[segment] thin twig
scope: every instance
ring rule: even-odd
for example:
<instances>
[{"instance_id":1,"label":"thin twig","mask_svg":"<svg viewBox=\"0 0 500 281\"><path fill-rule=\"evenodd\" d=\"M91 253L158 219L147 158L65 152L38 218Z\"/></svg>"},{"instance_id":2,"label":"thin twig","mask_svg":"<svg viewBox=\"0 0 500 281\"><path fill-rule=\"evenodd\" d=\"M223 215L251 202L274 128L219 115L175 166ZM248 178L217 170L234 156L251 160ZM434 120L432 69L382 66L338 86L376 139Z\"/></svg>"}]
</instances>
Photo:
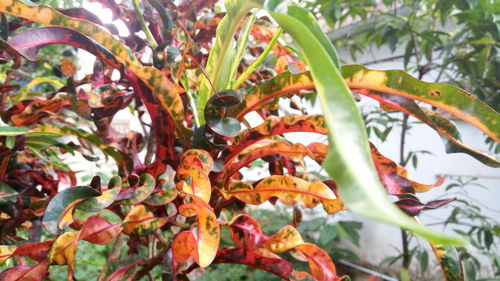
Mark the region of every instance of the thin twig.
<instances>
[{"instance_id":1,"label":"thin twig","mask_svg":"<svg viewBox=\"0 0 500 281\"><path fill-rule=\"evenodd\" d=\"M103 281L106 276L107 269L109 264L110 263L117 260L119 258L124 241L126 236L122 233L120 233L114 243L110 254L106 262L103 266L102 270L98 278L99 281Z\"/></svg>"}]
</instances>

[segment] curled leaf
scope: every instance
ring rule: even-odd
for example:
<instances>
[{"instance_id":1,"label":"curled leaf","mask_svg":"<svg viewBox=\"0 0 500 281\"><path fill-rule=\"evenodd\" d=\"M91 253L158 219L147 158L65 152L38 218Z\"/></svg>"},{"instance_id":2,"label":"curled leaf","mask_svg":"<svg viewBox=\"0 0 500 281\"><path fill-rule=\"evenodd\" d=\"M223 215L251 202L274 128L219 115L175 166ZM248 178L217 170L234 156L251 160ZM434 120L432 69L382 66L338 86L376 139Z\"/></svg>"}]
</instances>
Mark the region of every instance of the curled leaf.
<instances>
[{"instance_id":1,"label":"curled leaf","mask_svg":"<svg viewBox=\"0 0 500 281\"><path fill-rule=\"evenodd\" d=\"M336 213L344 209L344 206L331 189L319 180L311 183L296 177L275 175L261 180L254 188L250 183L239 181L231 182L227 188L221 191L226 199L233 196L246 203L257 205L261 204L273 197L279 198L284 204L291 205L295 202L300 202L305 208L312 208L321 203L326 212L331 214Z\"/></svg>"},{"instance_id":2,"label":"curled leaf","mask_svg":"<svg viewBox=\"0 0 500 281\"><path fill-rule=\"evenodd\" d=\"M127 215L123 221L122 225L123 227L123 232L127 234L137 236L141 236L147 234L156 229L162 226L167 222L167 218L163 218L155 217L151 211L147 210L144 205L136 205Z\"/></svg>"},{"instance_id":3,"label":"curled leaf","mask_svg":"<svg viewBox=\"0 0 500 281\"><path fill-rule=\"evenodd\" d=\"M122 181L119 176L115 176L110 179L108 185L108 189L102 191L102 195L96 197L92 197L85 200L77 205L76 208L83 211L90 212L95 212L106 208L112 204L117 199L122 187Z\"/></svg>"},{"instance_id":4,"label":"curled leaf","mask_svg":"<svg viewBox=\"0 0 500 281\"><path fill-rule=\"evenodd\" d=\"M210 207L200 199L193 196L192 197L195 201L195 203L182 204L179 208L179 213L185 217L197 216L198 230L196 238L191 231L184 231L178 234L174 240L172 248L173 256L176 262L180 264L185 262L190 257L194 259L196 263L202 267L206 267L211 264L215 257L216 256L220 238L220 229L215 215Z\"/></svg>"},{"instance_id":5,"label":"curled leaf","mask_svg":"<svg viewBox=\"0 0 500 281\"><path fill-rule=\"evenodd\" d=\"M91 187L83 186L76 186L64 190L56 194L47 205L42 222L43 224L49 232L54 235L58 235L63 228L69 225L72 221L72 214L75 206L86 198L99 196L101 194Z\"/></svg>"},{"instance_id":6,"label":"curled leaf","mask_svg":"<svg viewBox=\"0 0 500 281\"><path fill-rule=\"evenodd\" d=\"M292 264L285 260L280 258L268 257L262 255L244 248L230 248L228 249L222 249L217 252L217 255L213 262L214 263L228 263L243 264L252 267L267 271L276 275L286 280L290 280L289 277L293 270Z\"/></svg>"},{"instance_id":7,"label":"curled leaf","mask_svg":"<svg viewBox=\"0 0 500 281\"><path fill-rule=\"evenodd\" d=\"M73 232L65 232L56 239L52 246L49 256L49 261L54 264L61 265L68 265L68 280L73 280L72 276L74 269L74 264L79 237L79 233Z\"/></svg>"},{"instance_id":8,"label":"curled leaf","mask_svg":"<svg viewBox=\"0 0 500 281\"><path fill-rule=\"evenodd\" d=\"M145 200L150 196L154 189L156 185L156 182L153 176L147 173L143 173L139 179L139 183L134 187L133 195L129 198L121 201L120 203L126 205L133 205L138 204Z\"/></svg>"},{"instance_id":9,"label":"curled leaf","mask_svg":"<svg viewBox=\"0 0 500 281\"><path fill-rule=\"evenodd\" d=\"M498 113L490 107L466 91L447 84L435 83L429 83L421 81L401 70L392 70L382 71L369 69L361 65L349 65L342 67L342 74L346 79L347 84L355 93L357 89L364 89L387 93L421 101L444 110L452 114L478 128L498 142L500 142L500 125L498 121L500 117Z\"/></svg>"}]
</instances>

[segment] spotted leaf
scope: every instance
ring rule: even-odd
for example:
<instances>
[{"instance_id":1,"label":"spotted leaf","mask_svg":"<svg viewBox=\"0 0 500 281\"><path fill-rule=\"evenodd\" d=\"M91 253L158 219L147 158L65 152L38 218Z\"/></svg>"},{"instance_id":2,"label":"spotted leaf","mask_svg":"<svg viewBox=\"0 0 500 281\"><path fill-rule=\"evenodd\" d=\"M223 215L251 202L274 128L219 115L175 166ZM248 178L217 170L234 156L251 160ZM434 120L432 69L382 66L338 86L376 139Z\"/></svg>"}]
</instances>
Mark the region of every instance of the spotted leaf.
<instances>
[{"instance_id":1,"label":"spotted leaf","mask_svg":"<svg viewBox=\"0 0 500 281\"><path fill-rule=\"evenodd\" d=\"M131 197L127 199L120 201L121 204L128 205L134 205L140 203L145 200L150 196L154 189L156 184L155 180L153 176L147 173L143 173L139 179L139 183L134 187L134 191Z\"/></svg>"},{"instance_id":2,"label":"spotted leaf","mask_svg":"<svg viewBox=\"0 0 500 281\"><path fill-rule=\"evenodd\" d=\"M239 181L231 182L227 188L221 191L227 199L233 196L246 203L255 205L259 205L274 197L278 198L287 205L291 205L295 202L300 202L305 208L312 208L322 203L324 210L331 214L339 212L345 208L341 201L336 196L330 188L320 181L310 183L297 177L275 175L261 180L254 188L250 183Z\"/></svg>"},{"instance_id":3,"label":"spotted leaf","mask_svg":"<svg viewBox=\"0 0 500 281\"><path fill-rule=\"evenodd\" d=\"M392 70L382 71L369 69L361 65L350 65L342 67L342 74L350 88L355 92L359 89L371 90L401 96L415 100L421 101L444 110L448 112L478 128L498 142L500 142L500 114L466 91L447 84L435 83L429 83L421 81L401 70Z\"/></svg>"},{"instance_id":4,"label":"spotted leaf","mask_svg":"<svg viewBox=\"0 0 500 281\"><path fill-rule=\"evenodd\" d=\"M156 229L162 226L167 222L166 218L155 217L153 213L147 209L144 205L136 205L127 215L123 221L122 225L123 227L123 232L127 234L137 236L141 236L147 234Z\"/></svg>"},{"instance_id":5,"label":"spotted leaf","mask_svg":"<svg viewBox=\"0 0 500 281\"><path fill-rule=\"evenodd\" d=\"M76 208L83 211L90 212L95 212L106 208L112 204L117 198L121 190L122 185L122 181L119 176L115 176L110 179L108 185L108 189L102 191L102 195L95 197L91 197L86 199L82 202L77 205Z\"/></svg>"},{"instance_id":6,"label":"spotted leaf","mask_svg":"<svg viewBox=\"0 0 500 281\"><path fill-rule=\"evenodd\" d=\"M58 235L64 227L68 226L72 221L73 216L72 215L74 209L77 204L90 197L95 197L101 195L98 191L90 187L84 186L76 186L64 190L56 194L51 200L47 206L42 222L43 224L50 233L54 235Z\"/></svg>"},{"instance_id":7,"label":"spotted leaf","mask_svg":"<svg viewBox=\"0 0 500 281\"><path fill-rule=\"evenodd\" d=\"M178 234L174 240L173 247L173 256L177 263L184 263L189 257L193 258L198 265L202 267L206 267L212 263L216 255L219 244L220 236L220 231L217 219L210 206L200 199L193 196L192 197L195 203L184 204L179 207L179 213L184 216L189 217L196 216L198 224L196 237L191 231L184 231Z\"/></svg>"}]
</instances>

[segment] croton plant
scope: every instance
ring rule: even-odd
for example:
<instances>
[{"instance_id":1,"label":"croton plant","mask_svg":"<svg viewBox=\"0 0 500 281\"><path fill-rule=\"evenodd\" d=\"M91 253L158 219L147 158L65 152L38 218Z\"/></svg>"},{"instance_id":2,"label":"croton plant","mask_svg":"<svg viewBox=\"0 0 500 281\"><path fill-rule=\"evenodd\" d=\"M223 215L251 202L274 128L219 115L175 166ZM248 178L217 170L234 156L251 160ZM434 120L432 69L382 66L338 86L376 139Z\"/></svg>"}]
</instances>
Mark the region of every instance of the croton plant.
<instances>
[{"instance_id":1,"label":"croton plant","mask_svg":"<svg viewBox=\"0 0 500 281\"><path fill-rule=\"evenodd\" d=\"M468 92L449 85L423 82L400 70L381 71L368 69L360 65L342 65L332 44L311 14L300 6L285 0L226 0L221 13L214 0L192 1L155 0L126 2L109 0L96 1L112 11L114 20L121 21L129 28L127 36L120 35L115 26L103 24L92 12L81 8L61 9L19 0L1 0L0 5L1 22L0 59L12 65L1 84L0 171L0 263L11 258L13 266L0 273L0 280L45 280L52 265L68 265L68 280L73 280L77 246L81 240L100 245L112 243L113 248L98 280L140 280L157 266L167 268L166 280L187 280L191 271L218 263L243 264L273 273L286 280L348 280L348 276L338 276L334 263L325 250L302 239L296 227L300 223L299 216L276 233L263 233L258 221L245 213L245 206L280 202L295 206L295 212L321 204L327 216L347 210L409 230L430 242L447 280L463 280L463 275L453 245L467 242L461 237L451 237L421 225L416 216L423 210L442 206L451 200L420 201L415 195L439 185L442 181L429 185L410 180L405 169L380 153L368 140L365 125L355 100L360 97L376 99L384 110L403 112L430 126L441 136L449 153L466 153L488 166L500 167L498 160L463 144L457 128L449 117L461 119L478 128L495 141L500 142L500 115ZM37 77L30 81L22 81L16 71L37 60L40 49L50 44L64 44L87 51L97 57L93 72L78 79L72 57L64 57L58 66L59 78ZM88 186L78 185L77 174L61 159L68 154L80 154L90 161L101 155L115 162L117 170L104 188L96 175ZM111 124L116 113L129 108L146 128L141 132L119 133ZM251 182L240 171L259 158L268 163L270 176ZM328 143L294 143L286 139L285 133L304 132L328 135ZM311 115L296 102L306 95L317 95L324 114ZM331 179L323 181L309 171L304 158L310 158L321 164ZM309 272L295 270L290 262L279 255L284 252L309 265ZM221 233L226 228L229 232L233 245L220 247ZM128 257L120 256L119 248L123 242L128 244ZM112 222L103 215L104 211L114 213L121 221ZM52 84L37 91L29 90L40 83ZM291 109L281 111L280 104L291 102ZM147 245L147 255L140 255L138 248ZM263 63L272 51L275 59ZM278 40L282 33L290 40Z\"/></svg>"}]
</instances>

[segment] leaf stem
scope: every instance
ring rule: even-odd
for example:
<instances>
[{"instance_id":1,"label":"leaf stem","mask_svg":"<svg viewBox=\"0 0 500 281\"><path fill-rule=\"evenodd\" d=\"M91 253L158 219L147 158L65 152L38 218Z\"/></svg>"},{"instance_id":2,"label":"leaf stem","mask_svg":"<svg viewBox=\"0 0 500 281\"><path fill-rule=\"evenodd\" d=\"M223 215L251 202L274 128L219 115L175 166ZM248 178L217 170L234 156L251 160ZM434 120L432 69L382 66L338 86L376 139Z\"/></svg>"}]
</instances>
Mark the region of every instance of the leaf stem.
<instances>
[{"instance_id":1,"label":"leaf stem","mask_svg":"<svg viewBox=\"0 0 500 281\"><path fill-rule=\"evenodd\" d=\"M134 0L132 1L136 15L136 16L140 24L142 29L146 36L146 39L153 50L157 48L159 46L158 45L151 32L147 26L142 12L139 6L139 0Z\"/></svg>"},{"instance_id":2,"label":"leaf stem","mask_svg":"<svg viewBox=\"0 0 500 281\"><path fill-rule=\"evenodd\" d=\"M235 90L239 88L243 82L247 79L256 68L262 64L283 32L283 28L280 28L273 37L266 48L260 56L249 66L247 68L238 78L233 84L231 88Z\"/></svg>"}]
</instances>

